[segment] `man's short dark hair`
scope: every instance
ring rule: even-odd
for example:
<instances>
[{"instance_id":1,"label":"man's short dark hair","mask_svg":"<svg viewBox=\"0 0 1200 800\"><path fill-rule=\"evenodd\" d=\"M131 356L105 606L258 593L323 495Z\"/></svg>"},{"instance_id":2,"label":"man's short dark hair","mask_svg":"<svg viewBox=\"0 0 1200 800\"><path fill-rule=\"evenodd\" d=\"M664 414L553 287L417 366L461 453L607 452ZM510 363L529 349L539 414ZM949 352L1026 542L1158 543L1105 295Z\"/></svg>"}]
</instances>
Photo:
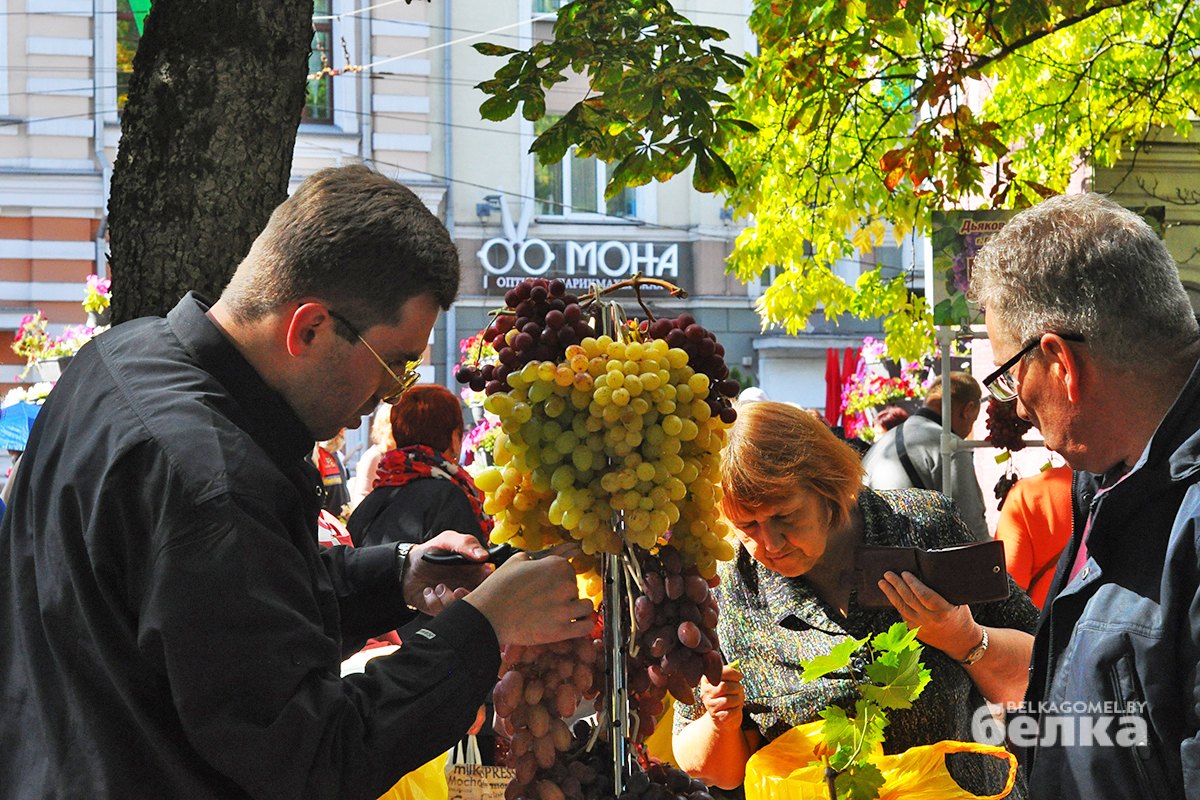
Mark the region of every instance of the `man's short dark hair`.
<instances>
[{"instance_id":1,"label":"man's short dark hair","mask_svg":"<svg viewBox=\"0 0 1200 800\"><path fill-rule=\"evenodd\" d=\"M393 323L401 304L413 297L429 293L445 310L456 298L460 273L457 249L444 226L411 190L361 164L323 169L308 177L291 197L277 207L223 294L233 313L242 320L257 319L274 309L304 297L322 298L363 331L375 325Z\"/></svg>"}]
</instances>

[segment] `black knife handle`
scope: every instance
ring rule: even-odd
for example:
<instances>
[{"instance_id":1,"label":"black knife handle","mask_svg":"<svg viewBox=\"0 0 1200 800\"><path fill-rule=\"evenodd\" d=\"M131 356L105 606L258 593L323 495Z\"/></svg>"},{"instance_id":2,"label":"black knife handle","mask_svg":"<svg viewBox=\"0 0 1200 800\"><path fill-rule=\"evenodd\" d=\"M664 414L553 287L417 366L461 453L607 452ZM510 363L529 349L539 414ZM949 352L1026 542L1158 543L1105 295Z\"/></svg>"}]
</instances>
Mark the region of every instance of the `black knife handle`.
<instances>
[{"instance_id":1,"label":"black knife handle","mask_svg":"<svg viewBox=\"0 0 1200 800\"><path fill-rule=\"evenodd\" d=\"M488 546L488 558L483 562L476 561L458 553L447 551L432 551L425 553L422 557L422 561L441 566L457 566L476 565L480 563L491 563L498 566L504 563L515 554L522 551L506 543Z\"/></svg>"}]
</instances>

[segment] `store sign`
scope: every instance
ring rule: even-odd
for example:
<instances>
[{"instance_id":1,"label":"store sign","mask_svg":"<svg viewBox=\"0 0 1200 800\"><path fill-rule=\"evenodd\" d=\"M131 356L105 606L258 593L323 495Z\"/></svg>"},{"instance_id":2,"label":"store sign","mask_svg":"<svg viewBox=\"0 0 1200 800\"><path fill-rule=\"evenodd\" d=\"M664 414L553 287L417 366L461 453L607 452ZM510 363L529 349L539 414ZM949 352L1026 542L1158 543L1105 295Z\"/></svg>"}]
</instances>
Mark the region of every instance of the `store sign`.
<instances>
[{"instance_id":1,"label":"store sign","mask_svg":"<svg viewBox=\"0 0 1200 800\"><path fill-rule=\"evenodd\" d=\"M1018 212L1009 210L975 210L971 211L934 211L932 215L932 228L931 243L934 280L927 288L928 300L933 310L934 324L957 326L976 324L983 322L983 310L968 299L975 259L980 249ZM1161 237L1165 227L1165 206L1150 206L1129 208L1143 218Z\"/></svg>"},{"instance_id":2,"label":"store sign","mask_svg":"<svg viewBox=\"0 0 1200 800\"><path fill-rule=\"evenodd\" d=\"M653 277L678 282L680 275L679 243L649 242L626 242L618 240L590 241L548 241L538 238L513 241L497 237L484 242L477 254L486 275L496 276L492 283L504 288L507 282L500 278L509 277L513 285L528 277L551 276L577 280L585 287L591 282L614 282L631 277L635 272L647 277Z\"/></svg>"},{"instance_id":3,"label":"store sign","mask_svg":"<svg viewBox=\"0 0 1200 800\"><path fill-rule=\"evenodd\" d=\"M551 277L564 279L570 291L582 291L595 284L605 287L639 274L646 277L659 278L682 286L689 249L678 242L631 241L619 239L577 240L549 240L527 236L532 213L523 213L521 219L514 223L505 205L501 206L501 221L504 235L485 240L476 254L483 271L484 288L508 289L529 277Z\"/></svg>"}]
</instances>

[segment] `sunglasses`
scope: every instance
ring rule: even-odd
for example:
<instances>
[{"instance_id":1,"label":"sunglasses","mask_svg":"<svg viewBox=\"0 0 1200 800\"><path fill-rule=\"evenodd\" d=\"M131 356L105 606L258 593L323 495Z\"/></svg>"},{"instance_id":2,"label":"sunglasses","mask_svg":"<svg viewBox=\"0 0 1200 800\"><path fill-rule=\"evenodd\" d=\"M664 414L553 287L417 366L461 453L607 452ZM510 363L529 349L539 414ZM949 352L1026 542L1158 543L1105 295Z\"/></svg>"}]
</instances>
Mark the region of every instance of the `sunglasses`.
<instances>
[{"instance_id":1,"label":"sunglasses","mask_svg":"<svg viewBox=\"0 0 1200 800\"><path fill-rule=\"evenodd\" d=\"M423 360L419 358L406 362L403 374L397 374L370 344L366 341L353 324L344 316L327 307L328 313L333 319L346 327L354 337L366 347L396 384L396 388L380 395L380 400L389 404L394 404L404 392L418 382L420 376L417 370Z\"/></svg>"}]
</instances>

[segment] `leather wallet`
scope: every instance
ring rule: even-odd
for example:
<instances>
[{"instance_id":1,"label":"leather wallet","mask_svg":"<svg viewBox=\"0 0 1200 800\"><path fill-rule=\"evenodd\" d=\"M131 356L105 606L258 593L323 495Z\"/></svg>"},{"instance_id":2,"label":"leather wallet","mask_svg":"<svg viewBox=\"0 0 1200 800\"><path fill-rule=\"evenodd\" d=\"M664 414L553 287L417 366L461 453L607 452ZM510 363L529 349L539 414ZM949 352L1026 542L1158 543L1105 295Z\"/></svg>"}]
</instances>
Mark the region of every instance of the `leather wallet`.
<instances>
[{"instance_id":1,"label":"leather wallet","mask_svg":"<svg viewBox=\"0 0 1200 800\"><path fill-rule=\"evenodd\" d=\"M856 584L858 606L865 608L893 608L877 584L885 572L910 572L952 604L957 605L990 602L1005 599L1010 594L1002 541L995 540L933 550L912 547L859 546L856 550Z\"/></svg>"}]
</instances>

